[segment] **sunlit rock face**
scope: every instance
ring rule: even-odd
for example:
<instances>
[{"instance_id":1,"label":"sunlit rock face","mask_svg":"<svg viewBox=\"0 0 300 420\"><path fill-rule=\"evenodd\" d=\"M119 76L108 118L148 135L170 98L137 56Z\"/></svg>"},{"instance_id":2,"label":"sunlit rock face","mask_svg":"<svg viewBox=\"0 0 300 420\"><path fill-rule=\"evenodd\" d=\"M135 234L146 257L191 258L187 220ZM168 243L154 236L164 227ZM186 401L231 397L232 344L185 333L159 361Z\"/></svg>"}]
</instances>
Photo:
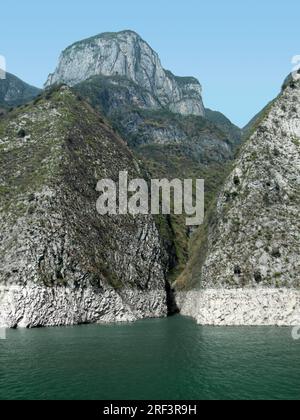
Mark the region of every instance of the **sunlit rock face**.
<instances>
[{"instance_id":1,"label":"sunlit rock face","mask_svg":"<svg viewBox=\"0 0 300 420\"><path fill-rule=\"evenodd\" d=\"M202 268L201 281L203 286L225 286L234 287L249 286L300 287L300 220L299 216L300 194L300 83L292 81L286 85L281 95L265 111L249 139L242 149L233 171L226 183L219 198L214 226L210 230L208 237L208 255Z\"/></svg>"},{"instance_id":2,"label":"sunlit rock face","mask_svg":"<svg viewBox=\"0 0 300 420\"><path fill-rule=\"evenodd\" d=\"M231 174L226 181L220 194L215 208L194 247L194 253L183 276L178 281L178 288L196 288L193 292L178 294L178 304L183 314L192 316L201 324L228 325L299 325L300 303L299 293L300 279L300 220L299 216L300 196L300 82L290 77L285 82L281 94L260 114L252 128L252 132L240 152Z\"/></svg>"},{"instance_id":3,"label":"sunlit rock face","mask_svg":"<svg viewBox=\"0 0 300 420\"><path fill-rule=\"evenodd\" d=\"M100 76L125 78L133 82L153 97L148 101L149 108L157 108L164 107L173 112L185 115L197 115L204 116L205 111L202 100L200 83L194 77L177 77L162 67L158 54L137 34L131 31L125 31L117 33L105 33L76 43L64 50L60 57L58 66L54 73L50 74L45 85L47 87L57 83L63 83L73 86L94 76Z\"/></svg>"}]
</instances>

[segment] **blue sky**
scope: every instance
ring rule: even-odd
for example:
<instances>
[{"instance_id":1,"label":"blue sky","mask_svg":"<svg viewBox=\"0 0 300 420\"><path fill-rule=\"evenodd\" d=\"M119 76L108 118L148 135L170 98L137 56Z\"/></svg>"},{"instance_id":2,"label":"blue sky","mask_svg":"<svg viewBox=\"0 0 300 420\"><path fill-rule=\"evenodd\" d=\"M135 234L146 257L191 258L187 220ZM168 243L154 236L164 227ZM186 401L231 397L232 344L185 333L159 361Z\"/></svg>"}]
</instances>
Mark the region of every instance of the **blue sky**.
<instances>
[{"instance_id":1,"label":"blue sky","mask_svg":"<svg viewBox=\"0 0 300 420\"><path fill-rule=\"evenodd\" d=\"M282 81L292 68L291 57L300 54L300 0L238 0L150 0L87 0L83 1L69 0L26 0L13 2L2 2L1 7L0 42L0 55L5 55L7 62L7 70L32 84L41 87L46 79L48 73L54 70L60 53L64 48L75 41L106 31L117 31L125 29L135 30L159 53L164 67L179 75L192 75L198 78L203 85L205 105L213 109L220 110L236 124L243 126L270 100L279 92Z\"/></svg>"}]
</instances>

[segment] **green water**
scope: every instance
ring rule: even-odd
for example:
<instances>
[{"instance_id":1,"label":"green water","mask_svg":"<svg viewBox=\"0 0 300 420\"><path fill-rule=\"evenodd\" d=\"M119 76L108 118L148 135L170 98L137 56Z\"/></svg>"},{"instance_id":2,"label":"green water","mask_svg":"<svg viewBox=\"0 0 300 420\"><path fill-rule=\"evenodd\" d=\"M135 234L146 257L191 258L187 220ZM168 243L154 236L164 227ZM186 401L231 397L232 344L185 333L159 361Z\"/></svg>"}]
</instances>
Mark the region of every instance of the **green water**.
<instances>
[{"instance_id":1,"label":"green water","mask_svg":"<svg viewBox=\"0 0 300 420\"><path fill-rule=\"evenodd\" d=\"M197 326L192 320L177 316L168 319L143 321L134 324L102 326L97 325L49 329L8 331L7 340L0 340L0 399L300 399L300 341L292 341L290 328L214 328Z\"/></svg>"}]
</instances>

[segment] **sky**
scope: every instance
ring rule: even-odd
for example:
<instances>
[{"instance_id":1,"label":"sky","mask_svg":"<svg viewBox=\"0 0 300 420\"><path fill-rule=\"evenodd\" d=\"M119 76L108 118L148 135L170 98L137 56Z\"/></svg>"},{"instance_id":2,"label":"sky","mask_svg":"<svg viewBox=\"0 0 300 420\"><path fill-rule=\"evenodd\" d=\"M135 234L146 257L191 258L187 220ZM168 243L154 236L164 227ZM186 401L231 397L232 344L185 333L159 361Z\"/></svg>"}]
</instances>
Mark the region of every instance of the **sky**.
<instances>
[{"instance_id":1,"label":"sky","mask_svg":"<svg viewBox=\"0 0 300 420\"><path fill-rule=\"evenodd\" d=\"M205 106L222 112L236 124L242 127L272 99L277 95L284 79L293 68L291 61L293 56L300 55L300 0L116 0L43 0L15 0L1 3L0 44L0 54L6 58L7 70L34 86L42 87L49 73L54 71L61 51L74 42L107 31L113 32L128 29L138 32L159 54L164 67L181 76L196 76L202 84Z\"/></svg>"}]
</instances>

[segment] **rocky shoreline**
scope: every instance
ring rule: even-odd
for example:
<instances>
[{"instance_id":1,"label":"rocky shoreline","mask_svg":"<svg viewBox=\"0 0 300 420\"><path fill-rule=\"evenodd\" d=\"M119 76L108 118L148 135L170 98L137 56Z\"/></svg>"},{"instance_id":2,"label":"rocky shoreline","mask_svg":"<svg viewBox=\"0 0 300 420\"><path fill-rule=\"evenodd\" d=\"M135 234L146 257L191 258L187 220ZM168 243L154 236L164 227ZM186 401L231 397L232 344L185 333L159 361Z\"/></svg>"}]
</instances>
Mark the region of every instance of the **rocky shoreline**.
<instances>
[{"instance_id":1,"label":"rocky shoreline","mask_svg":"<svg viewBox=\"0 0 300 420\"><path fill-rule=\"evenodd\" d=\"M114 289L102 291L91 287L84 289L75 289L68 287L46 287L34 285L24 287L13 285L0 288L0 327L11 328L27 328L65 326L94 323L112 323L133 322L147 318L161 318L167 316L167 294L162 291L139 291L129 290L115 291ZM250 288L246 289L210 289L176 293L176 303L181 315L194 318L199 325L208 326L293 326L300 325L300 290L293 289Z\"/></svg>"},{"instance_id":2,"label":"rocky shoreline","mask_svg":"<svg viewBox=\"0 0 300 420\"><path fill-rule=\"evenodd\" d=\"M177 303L182 315L194 318L199 325L222 326L291 326L300 325L300 290L294 289L249 288L247 289L211 289L177 293Z\"/></svg>"},{"instance_id":3,"label":"rocky shoreline","mask_svg":"<svg viewBox=\"0 0 300 420\"><path fill-rule=\"evenodd\" d=\"M167 316L167 296L164 290L140 291L128 289L117 291L112 288L103 290L90 287L77 289L68 287L47 287L35 285L0 287L0 328L25 328L67 326L92 323L103 323L132 322L146 318L159 318Z\"/></svg>"}]
</instances>

